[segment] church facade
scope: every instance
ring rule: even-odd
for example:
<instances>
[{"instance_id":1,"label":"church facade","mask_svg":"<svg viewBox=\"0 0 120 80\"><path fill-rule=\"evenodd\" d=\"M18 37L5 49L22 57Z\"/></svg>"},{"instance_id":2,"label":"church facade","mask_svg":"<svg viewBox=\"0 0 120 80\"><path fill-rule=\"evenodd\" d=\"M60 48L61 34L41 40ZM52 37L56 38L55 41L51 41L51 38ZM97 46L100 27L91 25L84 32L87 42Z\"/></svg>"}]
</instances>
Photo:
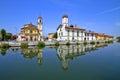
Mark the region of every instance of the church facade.
<instances>
[{"instance_id":1,"label":"church facade","mask_svg":"<svg viewBox=\"0 0 120 80\"><path fill-rule=\"evenodd\" d=\"M21 32L18 36L18 41L42 41L43 39L42 26L42 17L38 17L38 25L37 26L32 24L33 23L27 24L26 23L22 29L21 27Z\"/></svg>"}]
</instances>

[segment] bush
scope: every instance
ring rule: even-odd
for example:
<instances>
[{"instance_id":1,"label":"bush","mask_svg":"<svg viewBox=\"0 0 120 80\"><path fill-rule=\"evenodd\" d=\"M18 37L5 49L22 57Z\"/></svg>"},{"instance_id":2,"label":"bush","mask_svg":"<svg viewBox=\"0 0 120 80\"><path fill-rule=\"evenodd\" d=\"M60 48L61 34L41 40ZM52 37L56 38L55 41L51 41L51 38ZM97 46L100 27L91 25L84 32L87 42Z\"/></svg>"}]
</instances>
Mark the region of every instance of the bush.
<instances>
[{"instance_id":1,"label":"bush","mask_svg":"<svg viewBox=\"0 0 120 80\"><path fill-rule=\"evenodd\" d=\"M66 45L70 45L70 42L67 42Z\"/></svg>"},{"instance_id":2,"label":"bush","mask_svg":"<svg viewBox=\"0 0 120 80\"><path fill-rule=\"evenodd\" d=\"M85 40L83 44L86 45L88 44Z\"/></svg>"},{"instance_id":3,"label":"bush","mask_svg":"<svg viewBox=\"0 0 120 80\"><path fill-rule=\"evenodd\" d=\"M55 46L59 46L59 42L57 42L56 41Z\"/></svg>"},{"instance_id":4,"label":"bush","mask_svg":"<svg viewBox=\"0 0 120 80\"><path fill-rule=\"evenodd\" d=\"M38 47L43 47L41 48L45 47L45 43L41 41L38 42Z\"/></svg>"},{"instance_id":5,"label":"bush","mask_svg":"<svg viewBox=\"0 0 120 80\"><path fill-rule=\"evenodd\" d=\"M21 48L28 48L28 43L26 42L22 42L20 45Z\"/></svg>"},{"instance_id":6,"label":"bush","mask_svg":"<svg viewBox=\"0 0 120 80\"><path fill-rule=\"evenodd\" d=\"M105 41L105 43L108 43L108 41Z\"/></svg>"},{"instance_id":7,"label":"bush","mask_svg":"<svg viewBox=\"0 0 120 80\"><path fill-rule=\"evenodd\" d=\"M10 47L9 44L5 43L4 43L0 45L1 48L9 48Z\"/></svg>"},{"instance_id":8,"label":"bush","mask_svg":"<svg viewBox=\"0 0 120 80\"><path fill-rule=\"evenodd\" d=\"M95 43L100 44L100 42L98 41Z\"/></svg>"},{"instance_id":9,"label":"bush","mask_svg":"<svg viewBox=\"0 0 120 80\"><path fill-rule=\"evenodd\" d=\"M108 43L113 43L113 40L109 40Z\"/></svg>"},{"instance_id":10,"label":"bush","mask_svg":"<svg viewBox=\"0 0 120 80\"><path fill-rule=\"evenodd\" d=\"M120 40L116 41L120 43Z\"/></svg>"},{"instance_id":11,"label":"bush","mask_svg":"<svg viewBox=\"0 0 120 80\"><path fill-rule=\"evenodd\" d=\"M79 41L78 43L77 41L76 45L80 45Z\"/></svg>"},{"instance_id":12,"label":"bush","mask_svg":"<svg viewBox=\"0 0 120 80\"><path fill-rule=\"evenodd\" d=\"M90 44L94 45L96 43L93 41L91 41Z\"/></svg>"}]
</instances>

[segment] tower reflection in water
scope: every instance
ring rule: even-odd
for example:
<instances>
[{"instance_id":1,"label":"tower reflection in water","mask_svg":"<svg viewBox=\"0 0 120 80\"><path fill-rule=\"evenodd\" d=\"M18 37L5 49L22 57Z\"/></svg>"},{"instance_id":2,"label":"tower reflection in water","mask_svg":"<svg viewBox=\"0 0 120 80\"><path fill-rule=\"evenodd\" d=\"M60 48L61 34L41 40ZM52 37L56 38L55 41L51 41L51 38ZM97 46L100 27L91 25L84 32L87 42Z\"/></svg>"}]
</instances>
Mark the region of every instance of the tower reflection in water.
<instances>
[{"instance_id":1,"label":"tower reflection in water","mask_svg":"<svg viewBox=\"0 0 120 80\"><path fill-rule=\"evenodd\" d=\"M38 60L38 64L42 64L42 56L43 58L42 53L42 49L34 48L29 48L27 49L21 49L22 55L26 58L30 58L31 59L37 56Z\"/></svg>"},{"instance_id":2,"label":"tower reflection in water","mask_svg":"<svg viewBox=\"0 0 120 80\"><path fill-rule=\"evenodd\" d=\"M83 44L81 45L77 45L79 46L74 45L66 46L59 46L57 50L57 54L58 58L62 61L62 66L63 70L67 70L68 68L68 60L77 58L77 57L87 54L87 52L89 52L97 50L99 48L107 46L106 44L92 45L88 45L84 46Z\"/></svg>"}]
</instances>

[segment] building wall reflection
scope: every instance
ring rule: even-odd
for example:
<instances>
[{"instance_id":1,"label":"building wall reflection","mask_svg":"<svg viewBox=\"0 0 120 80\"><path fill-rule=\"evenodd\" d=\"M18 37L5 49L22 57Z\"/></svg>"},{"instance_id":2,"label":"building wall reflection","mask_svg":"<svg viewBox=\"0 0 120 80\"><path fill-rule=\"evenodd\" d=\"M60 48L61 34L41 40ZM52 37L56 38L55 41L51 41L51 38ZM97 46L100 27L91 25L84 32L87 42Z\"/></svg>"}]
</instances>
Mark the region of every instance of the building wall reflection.
<instances>
[{"instance_id":1,"label":"building wall reflection","mask_svg":"<svg viewBox=\"0 0 120 80\"><path fill-rule=\"evenodd\" d=\"M42 59L43 55L42 57L43 53L42 55L42 49L34 48L30 48L26 49L21 49L22 55L26 58L32 58L37 57L38 59L38 64L42 64Z\"/></svg>"},{"instance_id":2,"label":"building wall reflection","mask_svg":"<svg viewBox=\"0 0 120 80\"><path fill-rule=\"evenodd\" d=\"M82 44L78 46L74 45L68 46L59 46L57 51L57 55L58 57L62 62L62 68L65 70L69 69L68 68L68 62L70 59L74 59L83 55L87 54L87 52L89 52L97 50L99 48L107 46L106 44L90 45L90 44L85 46Z\"/></svg>"}]
</instances>

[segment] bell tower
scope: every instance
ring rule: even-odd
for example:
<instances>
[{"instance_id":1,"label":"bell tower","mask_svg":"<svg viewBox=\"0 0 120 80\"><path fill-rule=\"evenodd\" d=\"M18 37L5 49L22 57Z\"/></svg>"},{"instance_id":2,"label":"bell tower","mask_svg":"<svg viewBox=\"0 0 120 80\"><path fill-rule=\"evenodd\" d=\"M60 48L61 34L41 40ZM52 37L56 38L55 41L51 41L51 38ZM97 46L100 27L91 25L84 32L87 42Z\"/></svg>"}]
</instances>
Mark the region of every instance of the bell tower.
<instances>
[{"instance_id":1,"label":"bell tower","mask_svg":"<svg viewBox=\"0 0 120 80\"><path fill-rule=\"evenodd\" d=\"M39 35L39 39L37 39L41 41L42 39L43 34L42 31L42 26L43 22L42 21L42 17L38 17L38 25Z\"/></svg>"},{"instance_id":2,"label":"bell tower","mask_svg":"<svg viewBox=\"0 0 120 80\"><path fill-rule=\"evenodd\" d=\"M67 16L66 14L62 16L62 25L67 26L68 26L68 14Z\"/></svg>"}]
</instances>

